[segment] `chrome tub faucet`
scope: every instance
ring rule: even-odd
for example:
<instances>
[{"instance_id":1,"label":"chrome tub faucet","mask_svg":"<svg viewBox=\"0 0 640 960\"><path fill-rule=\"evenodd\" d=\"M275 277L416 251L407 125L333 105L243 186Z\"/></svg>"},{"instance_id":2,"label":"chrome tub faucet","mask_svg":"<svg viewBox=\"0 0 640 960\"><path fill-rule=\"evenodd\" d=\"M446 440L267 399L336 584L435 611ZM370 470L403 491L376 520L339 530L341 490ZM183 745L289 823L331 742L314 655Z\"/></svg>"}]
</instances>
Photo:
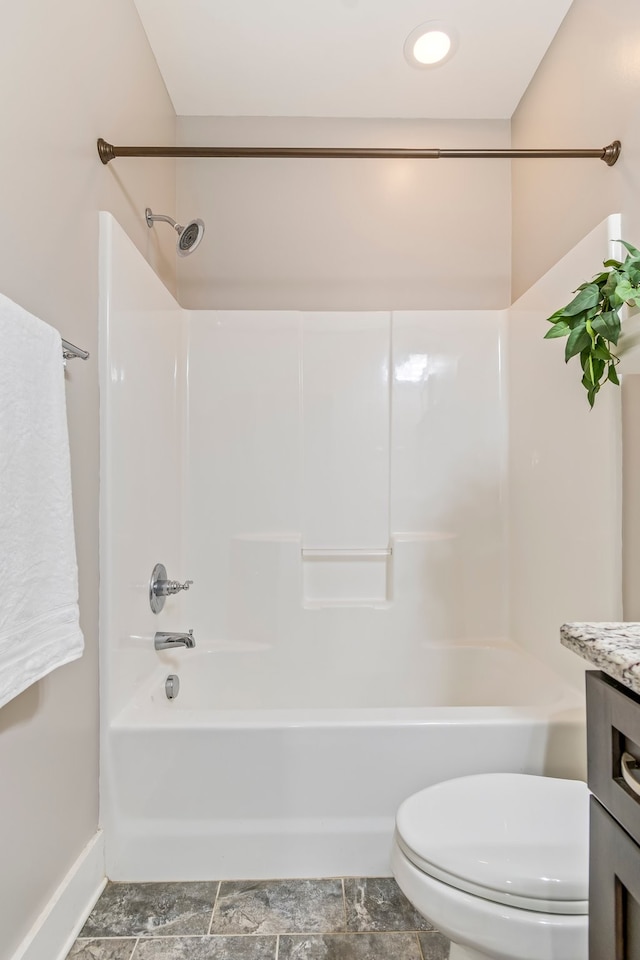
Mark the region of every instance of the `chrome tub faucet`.
<instances>
[{"instance_id":1,"label":"chrome tub faucet","mask_svg":"<svg viewBox=\"0 0 640 960\"><path fill-rule=\"evenodd\" d=\"M160 632L156 632L154 640L154 646L156 650L172 649L181 646L191 649L195 647L195 641L192 628L186 633Z\"/></svg>"}]
</instances>

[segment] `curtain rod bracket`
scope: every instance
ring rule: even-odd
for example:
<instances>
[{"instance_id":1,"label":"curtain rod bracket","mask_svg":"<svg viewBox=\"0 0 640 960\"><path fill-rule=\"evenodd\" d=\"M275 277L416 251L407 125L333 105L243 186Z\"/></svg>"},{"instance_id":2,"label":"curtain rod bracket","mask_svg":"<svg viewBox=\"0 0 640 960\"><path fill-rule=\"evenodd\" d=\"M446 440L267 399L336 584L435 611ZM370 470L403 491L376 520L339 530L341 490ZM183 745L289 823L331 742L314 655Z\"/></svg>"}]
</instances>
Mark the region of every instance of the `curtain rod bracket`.
<instances>
[{"instance_id":1,"label":"curtain rod bracket","mask_svg":"<svg viewBox=\"0 0 640 960\"><path fill-rule=\"evenodd\" d=\"M434 149L368 148L274 147L188 147L114 146L100 137L96 143L101 162L105 165L117 157L213 158L217 157L252 158L369 158L388 159L393 158L416 159L465 158L504 158L508 159L523 158L598 158L611 167L617 162L621 151L621 143L618 139L600 149Z\"/></svg>"}]
</instances>

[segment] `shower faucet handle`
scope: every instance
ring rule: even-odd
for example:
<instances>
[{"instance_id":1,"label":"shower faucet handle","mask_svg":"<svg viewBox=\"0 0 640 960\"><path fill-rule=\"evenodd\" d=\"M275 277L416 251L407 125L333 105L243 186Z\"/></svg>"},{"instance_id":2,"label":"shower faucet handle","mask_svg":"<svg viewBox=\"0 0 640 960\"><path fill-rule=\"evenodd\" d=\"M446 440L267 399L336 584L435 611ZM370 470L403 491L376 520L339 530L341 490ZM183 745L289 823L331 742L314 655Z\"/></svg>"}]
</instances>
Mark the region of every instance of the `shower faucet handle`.
<instances>
[{"instance_id":1,"label":"shower faucet handle","mask_svg":"<svg viewBox=\"0 0 640 960\"><path fill-rule=\"evenodd\" d=\"M156 583L156 593L164 596L169 595L173 595L183 590L188 591L194 580L186 580L183 584L175 580L158 580Z\"/></svg>"},{"instance_id":2,"label":"shower faucet handle","mask_svg":"<svg viewBox=\"0 0 640 960\"><path fill-rule=\"evenodd\" d=\"M187 591L194 582L191 580L187 580L182 583L176 580L171 580L167 578L167 574L165 566L159 563L154 566L149 583L149 599L152 612L159 613L163 608L167 596L174 595L182 591Z\"/></svg>"}]
</instances>

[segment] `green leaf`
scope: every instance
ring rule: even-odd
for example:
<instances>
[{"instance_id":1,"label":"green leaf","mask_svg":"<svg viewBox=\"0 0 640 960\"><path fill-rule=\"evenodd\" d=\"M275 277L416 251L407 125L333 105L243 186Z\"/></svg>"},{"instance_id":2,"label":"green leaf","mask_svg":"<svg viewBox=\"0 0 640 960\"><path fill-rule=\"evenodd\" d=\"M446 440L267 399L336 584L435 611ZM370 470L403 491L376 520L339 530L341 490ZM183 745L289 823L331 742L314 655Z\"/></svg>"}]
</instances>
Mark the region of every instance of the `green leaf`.
<instances>
[{"instance_id":1,"label":"green leaf","mask_svg":"<svg viewBox=\"0 0 640 960\"><path fill-rule=\"evenodd\" d=\"M627 250L631 254L632 258L640 260L640 250L639 250L627 242L623 240L618 240Z\"/></svg>"},{"instance_id":2,"label":"green leaf","mask_svg":"<svg viewBox=\"0 0 640 960\"><path fill-rule=\"evenodd\" d=\"M584 326L589 316L589 311L583 311L582 313L566 318L565 319L568 324L572 330L579 326Z\"/></svg>"},{"instance_id":3,"label":"green leaf","mask_svg":"<svg viewBox=\"0 0 640 960\"><path fill-rule=\"evenodd\" d=\"M608 304L609 308L617 311L622 307L625 301L618 297L614 290L607 299Z\"/></svg>"},{"instance_id":4,"label":"green leaf","mask_svg":"<svg viewBox=\"0 0 640 960\"><path fill-rule=\"evenodd\" d=\"M564 317L564 308L561 308L549 317L547 321L554 324Z\"/></svg>"},{"instance_id":5,"label":"green leaf","mask_svg":"<svg viewBox=\"0 0 640 960\"><path fill-rule=\"evenodd\" d=\"M610 259L603 262L604 267L612 267L616 269L620 268L623 264L621 262L615 259Z\"/></svg>"},{"instance_id":6,"label":"green leaf","mask_svg":"<svg viewBox=\"0 0 640 960\"><path fill-rule=\"evenodd\" d=\"M608 373L608 380L615 384L619 386L620 383L614 363L610 363Z\"/></svg>"},{"instance_id":7,"label":"green leaf","mask_svg":"<svg viewBox=\"0 0 640 960\"><path fill-rule=\"evenodd\" d=\"M560 320L555 322L553 326L548 330L543 339L551 339L566 336L571 333L571 326L564 320Z\"/></svg>"},{"instance_id":8,"label":"green leaf","mask_svg":"<svg viewBox=\"0 0 640 960\"><path fill-rule=\"evenodd\" d=\"M604 312L596 317L591 322L594 331L605 339L617 345L621 332L621 326L619 314L616 310L613 310Z\"/></svg>"},{"instance_id":9,"label":"green leaf","mask_svg":"<svg viewBox=\"0 0 640 960\"><path fill-rule=\"evenodd\" d=\"M603 375L605 368L605 361L594 357L592 362L593 370L593 382L598 384Z\"/></svg>"},{"instance_id":10,"label":"green leaf","mask_svg":"<svg viewBox=\"0 0 640 960\"><path fill-rule=\"evenodd\" d=\"M615 295L624 302L632 299L637 292L627 278L623 277L617 285L615 289Z\"/></svg>"},{"instance_id":11,"label":"green leaf","mask_svg":"<svg viewBox=\"0 0 640 960\"><path fill-rule=\"evenodd\" d=\"M621 274L616 270L612 270L609 275L607 281L602 289L602 294L607 297L611 296L615 291L617 285L621 279Z\"/></svg>"},{"instance_id":12,"label":"green leaf","mask_svg":"<svg viewBox=\"0 0 640 960\"><path fill-rule=\"evenodd\" d=\"M588 372L588 366L589 359L591 355L591 341L580 353L581 364L583 371Z\"/></svg>"},{"instance_id":13,"label":"green leaf","mask_svg":"<svg viewBox=\"0 0 640 960\"><path fill-rule=\"evenodd\" d=\"M611 360L611 353L607 348L601 340L594 349L592 353L593 357L605 361Z\"/></svg>"},{"instance_id":14,"label":"green leaf","mask_svg":"<svg viewBox=\"0 0 640 960\"><path fill-rule=\"evenodd\" d=\"M563 309L563 316L574 316L579 314L596 306L600 298L600 291L598 286L594 282L586 285L568 305Z\"/></svg>"},{"instance_id":15,"label":"green leaf","mask_svg":"<svg viewBox=\"0 0 640 960\"><path fill-rule=\"evenodd\" d=\"M595 397L599 389L599 385L595 385L588 390L588 401L591 409L594 407Z\"/></svg>"},{"instance_id":16,"label":"green leaf","mask_svg":"<svg viewBox=\"0 0 640 960\"><path fill-rule=\"evenodd\" d=\"M586 325L584 323L575 327L571 332L568 339L565 350L565 362L582 351L585 347L590 346L591 342L590 336L586 329Z\"/></svg>"}]
</instances>

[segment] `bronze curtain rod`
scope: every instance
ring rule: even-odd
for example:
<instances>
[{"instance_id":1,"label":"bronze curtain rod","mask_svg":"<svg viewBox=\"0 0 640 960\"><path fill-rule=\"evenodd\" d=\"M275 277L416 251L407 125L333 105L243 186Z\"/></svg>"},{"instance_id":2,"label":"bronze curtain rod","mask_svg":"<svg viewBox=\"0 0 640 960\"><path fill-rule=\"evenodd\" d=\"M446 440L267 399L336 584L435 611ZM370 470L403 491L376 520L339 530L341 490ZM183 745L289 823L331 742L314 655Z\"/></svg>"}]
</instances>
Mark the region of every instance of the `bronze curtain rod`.
<instances>
[{"instance_id":1,"label":"bronze curtain rod","mask_svg":"<svg viewBox=\"0 0 640 960\"><path fill-rule=\"evenodd\" d=\"M416 159L465 158L599 158L612 167L616 162L621 152L621 144L618 139L601 149L538 149L416 149L382 148L233 147L164 147L142 146L115 146L100 138L97 142L98 153L103 165L118 157L210 158L393 158Z\"/></svg>"}]
</instances>

